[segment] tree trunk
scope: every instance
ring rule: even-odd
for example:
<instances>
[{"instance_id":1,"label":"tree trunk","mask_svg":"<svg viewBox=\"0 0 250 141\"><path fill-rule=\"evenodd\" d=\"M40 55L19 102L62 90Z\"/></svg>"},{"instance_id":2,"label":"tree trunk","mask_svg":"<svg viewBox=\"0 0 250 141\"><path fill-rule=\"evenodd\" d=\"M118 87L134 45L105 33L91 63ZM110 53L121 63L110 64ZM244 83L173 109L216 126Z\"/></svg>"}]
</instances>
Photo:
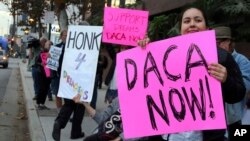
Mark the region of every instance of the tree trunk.
<instances>
[{"instance_id":1,"label":"tree trunk","mask_svg":"<svg viewBox=\"0 0 250 141\"><path fill-rule=\"evenodd\" d=\"M113 0L107 0L107 6L110 7L111 7L112 1Z\"/></svg>"},{"instance_id":2,"label":"tree trunk","mask_svg":"<svg viewBox=\"0 0 250 141\"><path fill-rule=\"evenodd\" d=\"M58 19L58 23L61 31L65 29L67 29L68 25L68 16L66 12L66 7L65 3L64 3L61 1L55 1L56 12L55 12Z\"/></svg>"},{"instance_id":3,"label":"tree trunk","mask_svg":"<svg viewBox=\"0 0 250 141\"><path fill-rule=\"evenodd\" d=\"M120 0L120 4L119 7L121 8L125 8L125 0Z\"/></svg>"}]
</instances>

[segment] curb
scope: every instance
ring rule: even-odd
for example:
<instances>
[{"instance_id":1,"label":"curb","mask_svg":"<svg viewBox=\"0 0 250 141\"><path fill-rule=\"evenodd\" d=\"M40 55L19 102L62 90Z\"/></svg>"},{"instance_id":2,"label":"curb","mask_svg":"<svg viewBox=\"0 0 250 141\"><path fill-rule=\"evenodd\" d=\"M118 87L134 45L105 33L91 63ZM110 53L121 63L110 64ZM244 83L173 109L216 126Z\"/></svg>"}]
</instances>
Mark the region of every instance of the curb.
<instances>
[{"instance_id":1,"label":"curb","mask_svg":"<svg viewBox=\"0 0 250 141\"><path fill-rule=\"evenodd\" d=\"M28 119L29 128L31 141L46 141L45 133L44 132L37 112L32 99L32 93L28 88L25 75L25 68L22 61L19 61L19 66L21 77L24 94L26 104L26 108Z\"/></svg>"}]
</instances>

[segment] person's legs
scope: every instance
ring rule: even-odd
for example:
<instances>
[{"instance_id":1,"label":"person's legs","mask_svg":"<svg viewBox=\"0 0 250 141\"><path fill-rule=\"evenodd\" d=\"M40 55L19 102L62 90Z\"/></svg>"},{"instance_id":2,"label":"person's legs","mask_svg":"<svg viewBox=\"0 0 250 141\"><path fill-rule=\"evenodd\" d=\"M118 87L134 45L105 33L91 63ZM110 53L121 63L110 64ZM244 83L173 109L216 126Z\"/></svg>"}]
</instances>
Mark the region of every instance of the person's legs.
<instances>
[{"instance_id":1,"label":"person's legs","mask_svg":"<svg viewBox=\"0 0 250 141\"><path fill-rule=\"evenodd\" d=\"M99 70L98 79L98 88L101 89L102 88L102 84L103 78L102 80L103 73L103 69L101 68L100 72Z\"/></svg>"},{"instance_id":2,"label":"person's legs","mask_svg":"<svg viewBox=\"0 0 250 141\"><path fill-rule=\"evenodd\" d=\"M55 95L55 100L56 106L59 110L61 108L63 104L62 103L62 98L61 98L57 96L59 87L60 79L60 78L56 76L52 78L51 81L51 90L53 95Z\"/></svg>"},{"instance_id":3,"label":"person's legs","mask_svg":"<svg viewBox=\"0 0 250 141\"><path fill-rule=\"evenodd\" d=\"M71 139L75 139L84 137L84 133L82 131L82 127L81 129L82 122L84 115L85 109L84 105L75 103L74 114L73 113L72 124L71 135Z\"/></svg>"},{"instance_id":4,"label":"person's legs","mask_svg":"<svg viewBox=\"0 0 250 141\"><path fill-rule=\"evenodd\" d=\"M51 88L50 86L49 89L47 93L47 94L49 101L53 101Z\"/></svg>"},{"instance_id":5,"label":"person's legs","mask_svg":"<svg viewBox=\"0 0 250 141\"><path fill-rule=\"evenodd\" d=\"M97 95L98 95L97 90L97 81L95 81L94 87L92 100L90 104L92 108L96 109Z\"/></svg>"},{"instance_id":6,"label":"person's legs","mask_svg":"<svg viewBox=\"0 0 250 141\"><path fill-rule=\"evenodd\" d=\"M55 120L54 127L52 132L52 136L55 141L60 140L60 130L66 127L66 125L74 109L74 103L75 105L74 101L73 101L69 99L64 99L65 103L62 107L58 115Z\"/></svg>"},{"instance_id":7,"label":"person's legs","mask_svg":"<svg viewBox=\"0 0 250 141\"><path fill-rule=\"evenodd\" d=\"M33 85L35 93L35 98L34 96L33 100L36 100L37 96L37 95L39 92L40 86L39 81L40 83L40 79L39 76L40 78L40 73L37 71L39 71L36 67L32 67L32 71Z\"/></svg>"},{"instance_id":8,"label":"person's legs","mask_svg":"<svg viewBox=\"0 0 250 141\"><path fill-rule=\"evenodd\" d=\"M75 106L75 102L73 100L69 99L64 99L65 104L62 106L60 111L56 119L56 121L59 121L62 128L65 128L66 125L69 120L71 115L73 112L75 107L73 106Z\"/></svg>"},{"instance_id":9,"label":"person's legs","mask_svg":"<svg viewBox=\"0 0 250 141\"><path fill-rule=\"evenodd\" d=\"M43 105L41 105L43 109L50 109L44 105L46 100L50 85L50 80L51 79L47 78L45 75L41 77L41 81L42 79L41 84L41 95L42 93L41 98L41 104Z\"/></svg>"},{"instance_id":10,"label":"person's legs","mask_svg":"<svg viewBox=\"0 0 250 141\"><path fill-rule=\"evenodd\" d=\"M39 91L35 98L37 106L36 108L39 110L42 110L41 105L42 97L42 93L40 92Z\"/></svg>"}]
</instances>

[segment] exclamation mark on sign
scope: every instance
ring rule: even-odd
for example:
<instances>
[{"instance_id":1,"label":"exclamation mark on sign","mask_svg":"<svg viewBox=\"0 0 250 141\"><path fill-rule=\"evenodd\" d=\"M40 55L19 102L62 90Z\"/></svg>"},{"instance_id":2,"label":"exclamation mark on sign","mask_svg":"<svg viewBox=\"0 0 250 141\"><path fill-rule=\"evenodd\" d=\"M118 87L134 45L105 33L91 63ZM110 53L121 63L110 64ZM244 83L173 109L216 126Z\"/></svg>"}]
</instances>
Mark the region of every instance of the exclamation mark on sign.
<instances>
[{"instance_id":1,"label":"exclamation mark on sign","mask_svg":"<svg viewBox=\"0 0 250 141\"><path fill-rule=\"evenodd\" d=\"M210 102L209 106L212 110L210 111L209 115L213 120L215 117L215 112L213 111L214 105L213 107L213 103L211 97L210 89L207 76L205 76L206 84L206 86L209 98L209 102Z\"/></svg>"}]
</instances>

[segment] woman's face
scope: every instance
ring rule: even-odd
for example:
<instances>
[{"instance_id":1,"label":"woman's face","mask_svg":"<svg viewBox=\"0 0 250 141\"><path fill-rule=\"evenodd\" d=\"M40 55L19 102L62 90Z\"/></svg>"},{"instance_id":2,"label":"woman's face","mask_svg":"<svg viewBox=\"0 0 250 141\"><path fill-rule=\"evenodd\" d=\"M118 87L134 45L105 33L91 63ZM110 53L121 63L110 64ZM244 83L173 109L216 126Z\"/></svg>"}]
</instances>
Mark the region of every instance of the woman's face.
<instances>
[{"instance_id":1,"label":"woman's face","mask_svg":"<svg viewBox=\"0 0 250 141\"><path fill-rule=\"evenodd\" d=\"M67 35L67 31L66 30L62 32L64 33L61 34L61 39L63 43L66 43Z\"/></svg>"},{"instance_id":2,"label":"woman's face","mask_svg":"<svg viewBox=\"0 0 250 141\"><path fill-rule=\"evenodd\" d=\"M49 50L51 45L51 41L49 39L47 42L46 40L45 47L45 48Z\"/></svg>"},{"instance_id":3,"label":"woman's face","mask_svg":"<svg viewBox=\"0 0 250 141\"><path fill-rule=\"evenodd\" d=\"M183 15L182 17L181 26L181 33L182 35L185 34L197 32L206 30L207 29L205 19L201 11L195 8L191 8L187 10L186 10Z\"/></svg>"}]
</instances>

